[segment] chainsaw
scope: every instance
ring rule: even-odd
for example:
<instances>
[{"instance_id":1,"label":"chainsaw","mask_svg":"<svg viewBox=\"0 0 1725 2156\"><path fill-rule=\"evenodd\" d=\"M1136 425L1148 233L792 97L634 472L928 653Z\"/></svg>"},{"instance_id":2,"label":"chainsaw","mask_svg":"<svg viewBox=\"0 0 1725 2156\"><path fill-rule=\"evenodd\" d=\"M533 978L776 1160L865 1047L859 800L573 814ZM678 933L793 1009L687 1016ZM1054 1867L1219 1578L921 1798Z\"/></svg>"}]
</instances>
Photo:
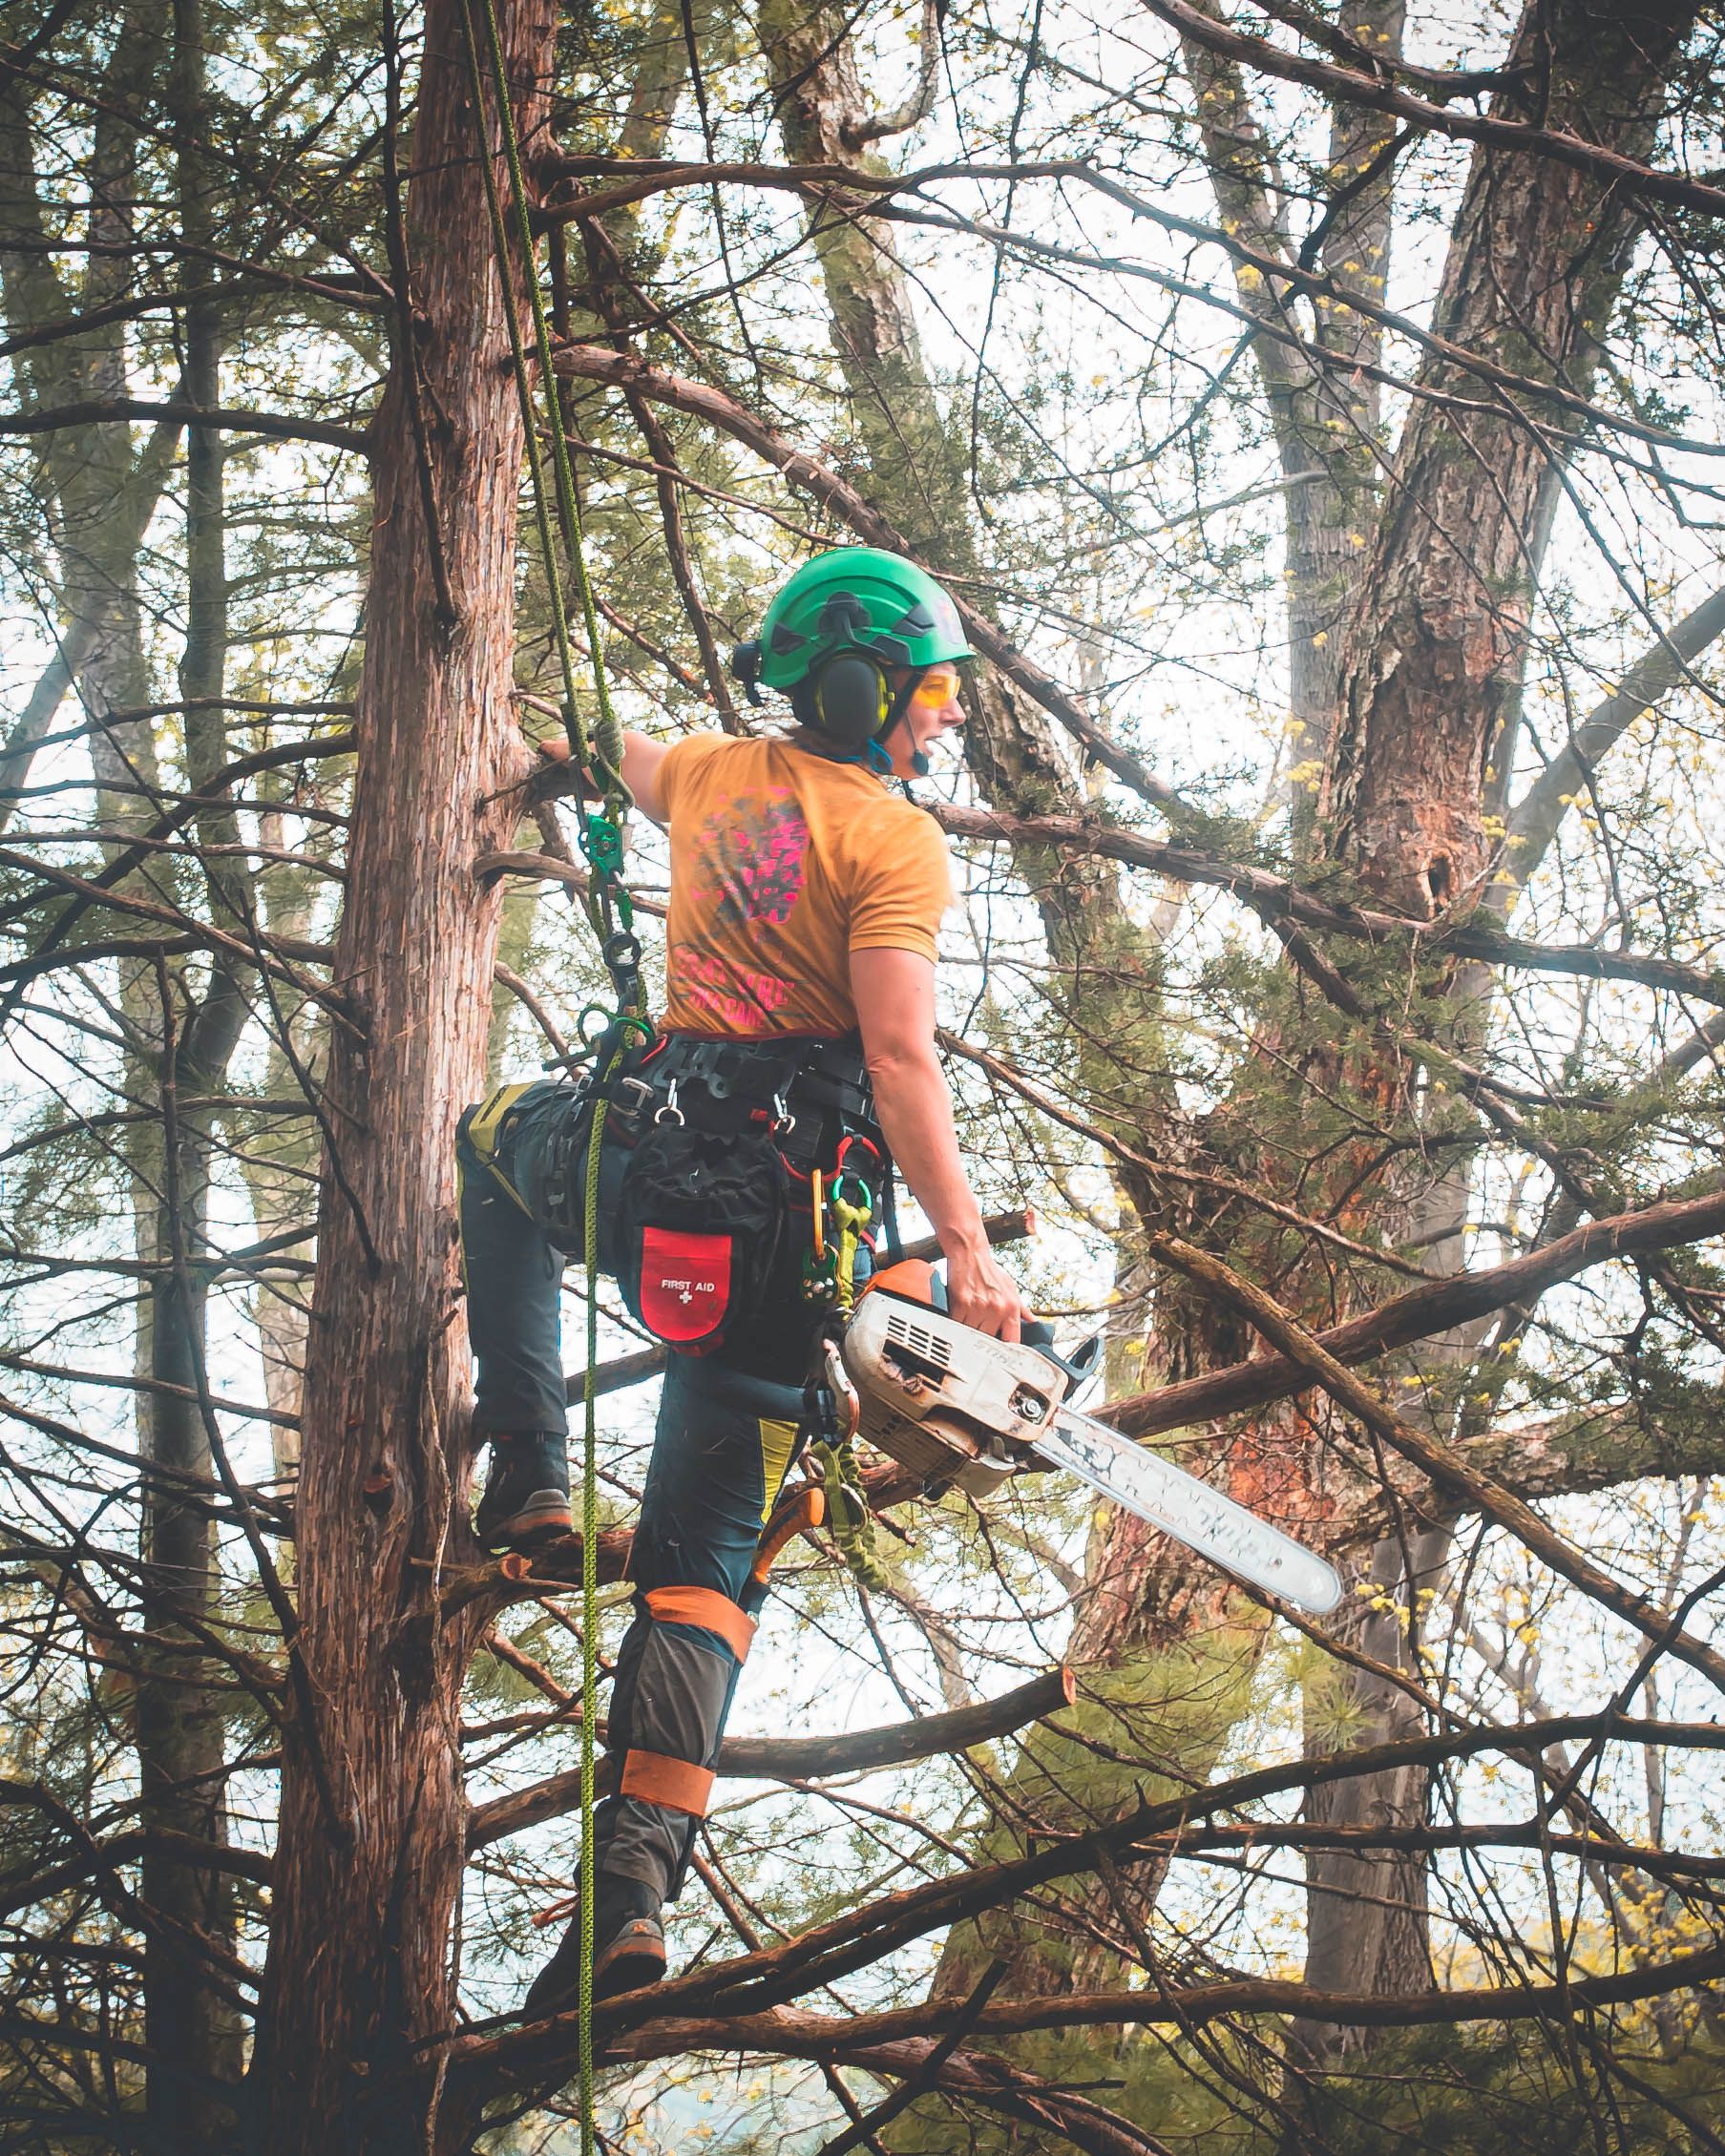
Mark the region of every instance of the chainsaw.
<instances>
[{"instance_id":1,"label":"chainsaw","mask_svg":"<svg viewBox=\"0 0 1725 2156\"><path fill-rule=\"evenodd\" d=\"M1055 1353L1049 1328L1031 1326L1023 1342L1006 1343L957 1322L944 1309L944 1283L924 1261L904 1261L877 1275L856 1303L839 1351L860 1406L856 1434L914 1474L930 1496L954 1487L983 1497L1014 1473L1038 1465L1065 1469L1117 1504L1238 1578L1317 1615L1335 1608L1342 1594L1341 1580L1329 1563L1226 1496L1067 1402L1097 1367L1102 1342L1095 1338L1070 1358Z\"/></svg>"}]
</instances>

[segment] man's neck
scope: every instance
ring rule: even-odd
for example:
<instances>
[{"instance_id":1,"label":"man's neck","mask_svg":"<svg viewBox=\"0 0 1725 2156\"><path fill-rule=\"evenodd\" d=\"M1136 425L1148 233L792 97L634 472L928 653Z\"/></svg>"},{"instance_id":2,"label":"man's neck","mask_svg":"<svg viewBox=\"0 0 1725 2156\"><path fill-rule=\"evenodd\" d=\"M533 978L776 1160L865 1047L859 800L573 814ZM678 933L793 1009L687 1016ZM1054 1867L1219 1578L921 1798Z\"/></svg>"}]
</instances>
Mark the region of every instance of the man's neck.
<instances>
[{"instance_id":1,"label":"man's neck","mask_svg":"<svg viewBox=\"0 0 1725 2156\"><path fill-rule=\"evenodd\" d=\"M895 773L882 772L875 768L859 754L846 754L812 728L797 726L777 738L783 744L818 758L824 762L853 769L879 780L884 785L889 777L895 777Z\"/></svg>"}]
</instances>

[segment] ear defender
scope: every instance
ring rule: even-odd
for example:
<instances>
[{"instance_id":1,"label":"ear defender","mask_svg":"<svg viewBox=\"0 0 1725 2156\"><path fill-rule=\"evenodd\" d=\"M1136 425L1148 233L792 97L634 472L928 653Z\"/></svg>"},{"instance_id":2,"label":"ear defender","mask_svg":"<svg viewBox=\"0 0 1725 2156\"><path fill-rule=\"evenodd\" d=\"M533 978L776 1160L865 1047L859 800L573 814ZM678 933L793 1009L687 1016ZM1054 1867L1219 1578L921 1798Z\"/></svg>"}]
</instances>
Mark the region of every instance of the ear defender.
<instances>
[{"instance_id":1,"label":"ear defender","mask_svg":"<svg viewBox=\"0 0 1725 2156\"><path fill-rule=\"evenodd\" d=\"M758 640L752 639L735 648L730 662L730 672L743 687L747 701L753 706L762 706L764 702L759 687L759 675L762 659L762 647Z\"/></svg>"},{"instance_id":2,"label":"ear defender","mask_svg":"<svg viewBox=\"0 0 1725 2156\"><path fill-rule=\"evenodd\" d=\"M877 737L892 718L892 696L885 670L873 660L852 650L835 656L821 666L812 684L811 707L818 729L845 746L859 747Z\"/></svg>"}]
</instances>

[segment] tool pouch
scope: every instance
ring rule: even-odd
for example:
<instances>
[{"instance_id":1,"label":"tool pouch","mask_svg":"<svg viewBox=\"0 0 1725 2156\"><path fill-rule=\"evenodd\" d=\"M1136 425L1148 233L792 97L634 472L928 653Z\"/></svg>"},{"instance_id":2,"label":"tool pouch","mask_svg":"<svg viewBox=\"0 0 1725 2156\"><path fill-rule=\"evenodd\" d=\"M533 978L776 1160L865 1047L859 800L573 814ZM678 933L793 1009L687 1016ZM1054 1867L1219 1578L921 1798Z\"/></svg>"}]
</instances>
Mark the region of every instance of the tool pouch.
<instances>
[{"instance_id":1,"label":"tool pouch","mask_svg":"<svg viewBox=\"0 0 1725 2156\"><path fill-rule=\"evenodd\" d=\"M682 1353L702 1354L719 1348L732 1325L759 1309L785 1235L788 1210L787 1171L772 1140L763 1132L714 1133L678 1122L653 1124L628 1158L619 1207L617 1279L630 1313L658 1338Z\"/></svg>"}]
</instances>

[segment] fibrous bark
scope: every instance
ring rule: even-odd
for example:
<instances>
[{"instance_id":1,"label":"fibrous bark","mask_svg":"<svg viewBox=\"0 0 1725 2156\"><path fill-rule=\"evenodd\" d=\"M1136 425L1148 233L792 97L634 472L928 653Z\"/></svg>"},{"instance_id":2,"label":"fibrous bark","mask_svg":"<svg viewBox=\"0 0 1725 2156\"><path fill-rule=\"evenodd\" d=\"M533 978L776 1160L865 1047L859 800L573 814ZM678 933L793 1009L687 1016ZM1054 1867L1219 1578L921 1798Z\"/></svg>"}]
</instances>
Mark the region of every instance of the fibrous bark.
<instances>
[{"instance_id":1,"label":"fibrous bark","mask_svg":"<svg viewBox=\"0 0 1725 2156\"><path fill-rule=\"evenodd\" d=\"M500 278L487 219L458 0L429 6L407 221L414 354L398 342L375 436L377 483L350 854L335 973L365 1031L362 1042L341 1028L331 1053L317 1277L304 1395L304 1455L297 1509L301 1653L308 1699L284 1742L275 1910L255 2069L257 2139L270 2152L424 2147L431 2083L410 2047L448 2026L452 2004L448 1929L460 1874L465 1813L458 1748L458 1686L473 1621L426 1622L441 1567L466 1545L467 1379L453 1244L453 1134L461 1106L480 1090L500 897L474 885L474 855L508 845L514 818L486 802L513 772L512 643L517 491L524 442L503 310L520 296ZM543 119L556 18L548 0L512 0L497 9L520 132L530 142ZM457 619L444 617L432 565L439 547ZM431 531L417 459L430 458ZM413 400L423 396L424 450L416 447Z\"/></svg>"}]
</instances>

